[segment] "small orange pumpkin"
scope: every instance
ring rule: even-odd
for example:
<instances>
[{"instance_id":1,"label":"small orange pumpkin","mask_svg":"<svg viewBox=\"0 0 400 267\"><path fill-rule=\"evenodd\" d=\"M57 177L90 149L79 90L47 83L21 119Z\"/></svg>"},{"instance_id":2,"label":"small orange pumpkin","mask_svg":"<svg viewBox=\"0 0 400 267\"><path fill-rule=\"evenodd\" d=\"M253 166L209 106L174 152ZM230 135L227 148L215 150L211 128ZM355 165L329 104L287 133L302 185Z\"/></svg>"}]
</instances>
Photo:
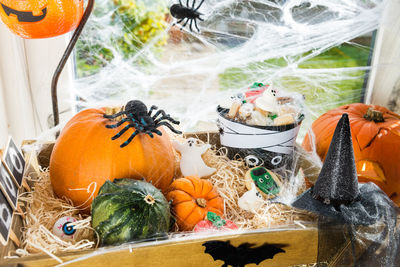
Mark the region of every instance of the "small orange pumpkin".
<instances>
[{"instance_id":1,"label":"small orange pumpkin","mask_svg":"<svg viewBox=\"0 0 400 267\"><path fill-rule=\"evenodd\" d=\"M12 32L24 38L46 38L60 35L75 29L78 25L82 17L84 0L0 0L0 16L2 20Z\"/></svg>"},{"instance_id":2,"label":"small orange pumpkin","mask_svg":"<svg viewBox=\"0 0 400 267\"><path fill-rule=\"evenodd\" d=\"M60 197L64 196L72 200L75 206L86 209L85 212L89 212L89 208L94 197L96 197L99 189L106 180L113 180L119 178L145 179L150 182L156 187L166 193L175 173L175 154L169 136L161 126L162 136L156 135L152 138L146 134L140 134L135 137L130 144L123 148L120 147L122 140L112 140L111 138L118 133L126 126L127 122L116 128L110 129L105 127L111 121L103 117L107 109L87 109L77 114L66 124L57 141L53 150L50 161L50 176L53 189L56 195ZM136 128L129 128L124 135L129 137Z\"/></svg>"},{"instance_id":3,"label":"small orange pumpkin","mask_svg":"<svg viewBox=\"0 0 400 267\"><path fill-rule=\"evenodd\" d=\"M196 225L198 223L206 218L207 212L213 212L220 216L222 216L224 212L224 201L220 196L210 181L193 176L188 176L188 177L176 179L171 185L167 195L167 199L172 202L173 209L177 220L177 223L180 229L186 231L191 231Z\"/></svg>"},{"instance_id":4,"label":"small orange pumpkin","mask_svg":"<svg viewBox=\"0 0 400 267\"><path fill-rule=\"evenodd\" d=\"M342 106L327 112L314 121L312 128L315 138L316 151L319 157L324 160L328 151L331 140L337 123L343 113L347 113L349 117L352 135L353 146L358 176L360 182L375 182L395 203L400 204L400 166L399 162L400 156L400 115L393 113L384 107L359 103L355 103L348 105ZM311 151L314 145L308 133L303 142L303 146L306 150Z\"/></svg>"}]
</instances>

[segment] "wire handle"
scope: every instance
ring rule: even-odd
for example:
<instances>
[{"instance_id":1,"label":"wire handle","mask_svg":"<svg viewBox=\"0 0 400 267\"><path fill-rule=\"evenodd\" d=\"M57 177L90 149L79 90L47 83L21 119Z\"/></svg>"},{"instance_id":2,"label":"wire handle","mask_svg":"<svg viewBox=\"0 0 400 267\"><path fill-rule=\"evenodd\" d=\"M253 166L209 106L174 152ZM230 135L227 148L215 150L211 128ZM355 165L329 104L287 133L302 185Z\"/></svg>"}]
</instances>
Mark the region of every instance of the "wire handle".
<instances>
[{"instance_id":1,"label":"wire handle","mask_svg":"<svg viewBox=\"0 0 400 267\"><path fill-rule=\"evenodd\" d=\"M81 34L84 27L93 9L95 0L88 0L88 4L80 22L71 39L58 65L53 76L52 81L51 88L52 104L53 110L54 126L57 126L59 123L59 112L58 105L57 86L60 75L69 57L75 46L78 39Z\"/></svg>"}]
</instances>

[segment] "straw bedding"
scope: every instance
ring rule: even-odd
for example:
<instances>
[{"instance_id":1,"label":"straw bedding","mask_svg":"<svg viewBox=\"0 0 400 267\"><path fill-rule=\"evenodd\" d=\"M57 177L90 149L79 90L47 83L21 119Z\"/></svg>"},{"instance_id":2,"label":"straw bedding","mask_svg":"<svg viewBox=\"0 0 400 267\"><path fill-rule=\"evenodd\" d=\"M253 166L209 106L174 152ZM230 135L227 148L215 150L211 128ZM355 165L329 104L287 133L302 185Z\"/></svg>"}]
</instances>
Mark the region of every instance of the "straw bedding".
<instances>
[{"instance_id":1,"label":"straw bedding","mask_svg":"<svg viewBox=\"0 0 400 267\"><path fill-rule=\"evenodd\" d=\"M60 252L70 252L97 247L97 240L95 231L90 226L90 216L85 217L79 214L79 209L73 206L69 200L57 198L52 191L48 169L42 169L38 177L33 182L33 178L29 177L26 178L35 184L32 192L26 192L21 194L20 199L24 206L25 213L24 226L22 230L22 247L10 256L24 256L39 253L45 253L56 258L54 254ZM299 224L303 221L310 221L314 219L310 215L301 214L290 207L279 203L265 202L262 208L255 213L244 211L239 208L237 202L240 196L247 191L244 181L245 173L247 169L243 161L239 160L229 160L226 154L226 150L222 148L218 150L214 149L208 150L203 156L204 161L208 166L216 168L218 171L209 178L225 200L225 218L234 221L240 229L255 229L277 227L277 226ZM75 224L77 230L74 240L63 240L52 234L51 230L55 222L60 218L66 216L74 216L77 220ZM180 155L177 152L176 156L178 163ZM181 136L175 138L182 140ZM177 175L179 178L179 170Z\"/></svg>"}]
</instances>

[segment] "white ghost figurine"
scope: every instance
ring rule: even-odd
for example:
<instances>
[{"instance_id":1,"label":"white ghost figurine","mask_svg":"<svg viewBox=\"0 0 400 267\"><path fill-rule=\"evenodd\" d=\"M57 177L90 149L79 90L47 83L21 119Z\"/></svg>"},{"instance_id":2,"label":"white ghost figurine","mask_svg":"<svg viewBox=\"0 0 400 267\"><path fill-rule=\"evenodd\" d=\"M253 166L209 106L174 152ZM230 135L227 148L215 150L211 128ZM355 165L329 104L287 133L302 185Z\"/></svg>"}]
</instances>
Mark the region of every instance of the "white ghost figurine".
<instances>
[{"instance_id":1,"label":"white ghost figurine","mask_svg":"<svg viewBox=\"0 0 400 267\"><path fill-rule=\"evenodd\" d=\"M252 189L246 192L239 198L238 203L239 207L244 210L251 212L255 212L262 207L262 206L264 202L261 195L258 191L254 183L252 183Z\"/></svg>"},{"instance_id":2,"label":"white ghost figurine","mask_svg":"<svg viewBox=\"0 0 400 267\"><path fill-rule=\"evenodd\" d=\"M208 144L199 146L197 143L197 139L193 138L188 138L186 142L182 144L176 141L173 141L173 146L176 150L180 152L181 156L180 167L183 176L191 176L206 177L212 175L216 170L215 168L211 168L206 165L203 160L201 156L203 154L212 146Z\"/></svg>"}]
</instances>

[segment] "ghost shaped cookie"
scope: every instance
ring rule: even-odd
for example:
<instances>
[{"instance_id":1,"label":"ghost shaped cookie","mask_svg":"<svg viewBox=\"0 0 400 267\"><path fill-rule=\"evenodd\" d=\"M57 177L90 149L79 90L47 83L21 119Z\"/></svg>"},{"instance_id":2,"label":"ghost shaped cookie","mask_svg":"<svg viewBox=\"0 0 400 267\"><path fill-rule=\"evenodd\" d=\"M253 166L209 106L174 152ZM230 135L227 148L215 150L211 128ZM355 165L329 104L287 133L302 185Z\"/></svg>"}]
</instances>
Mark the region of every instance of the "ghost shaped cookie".
<instances>
[{"instance_id":1,"label":"ghost shaped cookie","mask_svg":"<svg viewBox=\"0 0 400 267\"><path fill-rule=\"evenodd\" d=\"M255 212L261 208L264 202L263 198L260 193L257 189L256 185L252 182L251 181L250 187L251 185L251 189L243 194L238 200L238 206L242 209L251 212Z\"/></svg>"},{"instance_id":2,"label":"ghost shaped cookie","mask_svg":"<svg viewBox=\"0 0 400 267\"><path fill-rule=\"evenodd\" d=\"M206 177L212 175L216 170L215 168L211 168L206 165L203 160L201 156L203 154L212 146L208 144L204 145L197 145L197 139L193 138L187 138L183 144L177 141L173 141L173 146L181 155L180 167L183 177L190 176Z\"/></svg>"}]
</instances>

